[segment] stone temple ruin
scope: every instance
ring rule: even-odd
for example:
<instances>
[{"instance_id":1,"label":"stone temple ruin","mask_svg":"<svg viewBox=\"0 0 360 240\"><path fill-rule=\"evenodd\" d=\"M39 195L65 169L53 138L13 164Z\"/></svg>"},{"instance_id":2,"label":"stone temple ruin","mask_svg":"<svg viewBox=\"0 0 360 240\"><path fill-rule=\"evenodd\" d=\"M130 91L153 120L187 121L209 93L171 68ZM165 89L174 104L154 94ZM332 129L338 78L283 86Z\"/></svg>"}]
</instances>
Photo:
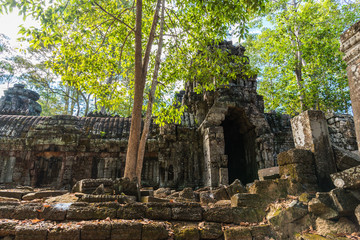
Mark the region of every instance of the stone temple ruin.
<instances>
[{"instance_id":1,"label":"stone temple ruin","mask_svg":"<svg viewBox=\"0 0 360 240\"><path fill-rule=\"evenodd\" d=\"M277 166L277 155L294 147L289 116L272 113L264 113L263 99L256 91L256 78L241 78L231 83L229 87L198 95L192 90L197 83L187 83L186 90L177 95L188 108L188 112L183 115L181 124L162 127L152 125L146 148L143 173L143 186L149 186L178 188L191 187L195 188L207 186L215 187L233 182L236 178L246 185L258 178L258 170ZM117 178L123 175L130 123L130 118L114 117L83 117L65 116L39 117L41 109L36 101L40 96L21 85L16 85L5 92L5 96L0 101L0 126L0 183L27 185L35 187L53 187L61 189L69 189L79 180L89 178ZM357 150L353 119L347 115L327 115L327 125L333 145L352 151ZM232 54L243 55L246 49L226 44Z\"/></svg>"},{"instance_id":2,"label":"stone temple ruin","mask_svg":"<svg viewBox=\"0 0 360 240\"><path fill-rule=\"evenodd\" d=\"M5 96L0 99L0 182L0 205L0 238L13 239L234 239L258 240L267 239L345 239L338 236L360 236L355 234L359 230L360 214L360 188L359 124L355 125L360 118L354 109L354 115L323 113L319 111L306 111L293 118L272 112L264 113L263 97L256 93L256 78L240 77L228 86L200 94L194 92L197 82L187 83L185 89L176 96L188 109L182 117L181 124L170 124L162 127L152 124L146 147L141 190L135 183L123 178L130 119L119 117L77 117L64 115L47 117L40 116L41 109L35 101L40 97L22 85L17 85L5 92ZM343 50L348 52L345 59L352 59L349 67L350 88L359 86L350 82L360 80L358 72L353 66L354 55L360 57L360 21L342 36ZM220 47L227 48L229 53L243 56L245 49L225 41Z\"/></svg>"}]
</instances>

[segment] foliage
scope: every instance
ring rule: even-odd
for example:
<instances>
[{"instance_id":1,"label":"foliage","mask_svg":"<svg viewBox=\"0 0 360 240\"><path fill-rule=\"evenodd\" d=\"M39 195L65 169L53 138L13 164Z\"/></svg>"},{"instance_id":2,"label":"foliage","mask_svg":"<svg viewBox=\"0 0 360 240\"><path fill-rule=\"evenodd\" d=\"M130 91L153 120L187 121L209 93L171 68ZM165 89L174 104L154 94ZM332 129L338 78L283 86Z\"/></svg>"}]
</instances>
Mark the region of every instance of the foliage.
<instances>
[{"instance_id":1,"label":"foliage","mask_svg":"<svg viewBox=\"0 0 360 240\"><path fill-rule=\"evenodd\" d=\"M275 110L291 114L295 114L310 108L324 110L347 112L350 105L349 93L346 75L346 66L342 59L342 54L340 50L339 37L342 32L360 18L359 4L347 4L341 5L338 1L324 0L312 0L296 2L280 1L269 3L266 20L273 26L269 27L262 26L261 33L247 37L246 45L251 57L251 61L259 70L259 93L264 96L266 110ZM261 21L257 21L257 26L261 26ZM301 78L297 78L296 73L298 73ZM303 102L304 109L300 108Z\"/></svg>"}]
</instances>

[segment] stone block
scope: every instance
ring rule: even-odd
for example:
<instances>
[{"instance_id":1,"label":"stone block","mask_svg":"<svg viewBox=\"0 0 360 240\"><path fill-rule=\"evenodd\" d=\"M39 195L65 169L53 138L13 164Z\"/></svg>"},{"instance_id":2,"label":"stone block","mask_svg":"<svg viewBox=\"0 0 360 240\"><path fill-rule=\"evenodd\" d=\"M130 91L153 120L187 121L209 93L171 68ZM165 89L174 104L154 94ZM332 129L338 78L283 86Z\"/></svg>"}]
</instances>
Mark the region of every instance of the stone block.
<instances>
[{"instance_id":1,"label":"stone block","mask_svg":"<svg viewBox=\"0 0 360 240\"><path fill-rule=\"evenodd\" d=\"M339 213L336 210L322 202L317 198L313 198L313 199L309 201L308 206L308 211L316 216L320 217L324 219L335 219L339 217Z\"/></svg>"},{"instance_id":2,"label":"stone block","mask_svg":"<svg viewBox=\"0 0 360 240\"><path fill-rule=\"evenodd\" d=\"M83 225L80 231L81 236L81 240L106 240L110 239L111 233L111 223L107 222L99 222L97 223L87 223Z\"/></svg>"},{"instance_id":3,"label":"stone block","mask_svg":"<svg viewBox=\"0 0 360 240\"><path fill-rule=\"evenodd\" d=\"M250 229L245 227L230 227L224 231L224 236L225 240L253 240Z\"/></svg>"},{"instance_id":4,"label":"stone block","mask_svg":"<svg viewBox=\"0 0 360 240\"><path fill-rule=\"evenodd\" d=\"M289 151L279 153L277 157L278 165L281 166L289 164L296 164L294 163L300 164L313 165L314 163L314 158L313 153L309 150L293 148L294 149L287 150Z\"/></svg>"},{"instance_id":5,"label":"stone block","mask_svg":"<svg viewBox=\"0 0 360 240\"><path fill-rule=\"evenodd\" d=\"M280 173L280 175L286 177L286 178L290 178L300 183L305 183L317 185L317 178L315 174L315 169L314 165L310 165L300 164L294 163L296 164L290 164L284 165L279 167Z\"/></svg>"},{"instance_id":6,"label":"stone block","mask_svg":"<svg viewBox=\"0 0 360 240\"><path fill-rule=\"evenodd\" d=\"M267 168L258 170L258 172L259 180L274 179L279 178L280 176L279 171L279 167L277 166L275 167Z\"/></svg>"},{"instance_id":7,"label":"stone block","mask_svg":"<svg viewBox=\"0 0 360 240\"><path fill-rule=\"evenodd\" d=\"M230 200L230 198L226 189L224 186L220 186L220 187L212 191L213 195L215 200L219 201L220 200Z\"/></svg>"},{"instance_id":8,"label":"stone block","mask_svg":"<svg viewBox=\"0 0 360 240\"><path fill-rule=\"evenodd\" d=\"M202 220L203 208L199 205L201 204L189 203L190 204L184 203L177 203L171 205L172 217L173 220L188 221L200 221Z\"/></svg>"},{"instance_id":9,"label":"stone block","mask_svg":"<svg viewBox=\"0 0 360 240\"><path fill-rule=\"evenodd\" d=\"M4 206L0 206L0 219L9 219L13 218L13 214L16 207L17 206L11 205L2 205Z\"/></svg>"},{"instance_id":10,"label":"stone block","mask_svg":"<svg viewBox=\"0 0 360 240\"><path fill-rule=\"evenodd\" d=\"M205 209L205 210L203 214L203 219L206 221L210 222L227 223L233 223L234 221L234 216L233 212L234 212L232 208L228 208L214 207L215 208L211 208Z\"/></svg>"},{"instance_id":11,"label":"stone block","mask_svg":"<svg viewBox=\"0 0 360 240\"><path fill-rule=\"evenodd\" d=\"M6 219L8 220L2 221L0 221L0 237L5 237L11 235L15 235L15 227L19 224L15 221L11 220Z\"/></svg>"},{"instance_id":12,"label":"stone block","mask_svg":"<svg viewBox=\"0 0 360 240\"><path fill-rule=\"evenodd\" d=\"M250 227L250 230L252 237L253 240L263 240L269 238L269 239L273 238L273 235L271 231L270 225L257 225L259 226L254 226Z\"/></svg>"},{"instance_id":13,"label":"stone block","mask_svg":"<svg viewBox=\"0 0 360 240\"><path fill-rule=\"evenodd\" d=\"M74 225L76 226L66 227L53 227L48 230L47 240L65 240L63 239L70 240L80 240L80 226L78 225Z\"/></svg>"},{"instance_id":14,"label":"stone block","mask_svg":"<svg viewBox=\"0 0 360 240\"><path fill-rule=\"evenodd\" d=\"M236 179L235 181L228 186L225 187L226 190L229 198L231 198L233 195L238 193L242 193L246 192L246 189L239 179Z\"/></svg>"},{"instance_id":15,"label":"stone block","mask_svg":"<svg viewBox=\"0 0 360 240\"><path fill-rule=\"evenodd\" d=\"M56 221L61 221L65 220L67 211L62 209L56 208L56 207L45 204L44 204L42 208L39 212L39 219L42 219Z\"/></svg>"},{"instance_id":16,"label":"stone block","mask_svg":"<svg viewBox=\"0 0 360 240\"><path fill-rule=\"evenodd\" d=\"M22 199L25 200L29 201L35 199L47 198L62 195L68 193L68 191L64 190L49 190L45 191L41 191L37 192L29 193L23 196Z\"/></svg>"},{"instance_id":17,"label":"stone block","mask_svg":"<svg viewBox=\"0 0 360 240\"><path fill-rule=\"evenodd\" d=\"M110 207L105 207L96 205L82 206L71 205L67 212L66 219L69 220L82 220L101 219L105 219L108 217L113 218L117 217L116 216L117 209Z\"/></svg>"},{"instance_id":18,"label":"stone block","mask_svg":"<svg viewBox=\"0 0 360 240\"><path fill-rule=\"evenodd\" d=\"M342 217L344 218L341 218L337 221L326 220L321 218L317 218L316 221L316 228L317 232L321 235L325 235L333 233L335 234L339 233L343 233L350 234L358 231L358 227L352 222L346 218Z\"/></svg>"},{"instance_id":19,"label":"stone block","mask_svg":"<svg viewBox=\"0 0 360 240\"><path fill-rule=\"evenodd\" d=\"M238 224L245 223L243 222L256 223L262 221L265 216L266 216L266 212L264 210L256 208L248 207L238 207L234 208L230 208L232 209L233 219L233 223Z\"/></svg>"},{"instance_id":20,"label":"stone block","mask_svg":"<svg viewBox=\"0 0 360 240\"><path fill-rule=\"evenodd\" d=\"M341 171L360 165L360 157L359 155L345 149L339 147L335 145L332 145L333 150L335 158L336 165L338 170Z\"/></svg>"},{"instance_id":21,"label":"stone block","mask_svg":"<svg viewBox=\"0 0 360 240\"><path fill-rule=\"evenodd\" d=\"M42 226L36 225L20 225L15 227L15 240L46 240L47 238L47 226L41 225Z\"/></svg>"},{"instance_id":22,"label":"stone block","mask_svg":"<svg viewBox=\"0 0 360 240\"><path fill-rule=\"evenodd\" d=\"M270 203L270 201L285 197L288 195L289 181L288 179L276 179L272 180L267 180L261 181L255 180L253 184L249 187L249 193L261 195L265 200L268 199Z\"/></svg>"},{"instance_id":23,"label":"stone block","mask_svg":"<svg viewBox=\"0 0 360 240\"><path fill-rule=\"evenodd\" d=\"M200 239L220 239L223 235L222 227L220 223L206 222L203 222L199 223L198 227L200 234Z\"/></svg>"},{"instance_id":24,"label":"stone block","mask_svg":"<svg viewBox=\"0 0 360 240\"><path fill-rule=\"evenodd\" d=\"M148 196L145 196L141 197L141 202L145 203L156 202L169 202L169 199L155 198L157 197Z\"/></svg>"},{"instance_id":25,"label":"stone block","mask_svg":"<svg viewBox=\"0 0 360 240\"><path fill-rule=\"evenodd\" d=\"M38 214L42 209L42 204L36 203L30 203L28 204L18 205L14 210L12 217L14 219L21 219L19 220L28 219L34 219L38 218Z\"/></svg>"},{"instance_id":26,"label":"stone block","mask_svg":"<svg viewBox=\"0 0 360 240\"><path fill-rule=\"evenodd\" d=\"M15 198L21 200L23 195L30 193L30 191L22 190L0 190L0 197Z\"/></svg>"},{"instance_id":27,"label":"stone block","mask_svg":"<svg viewBox=\"0 0 360 240\"><path fill-rule=\"evenodd\" d=\"M130 239L135 240L141 240L142 238L142 224L138 222L128 221L123 221L119 222L116 221L112 222L111 239L115 240L126 240Z\"/></svg>"},{"instance_id":28,"label":"stone block","mask_svg":"<svg viewBox=\"0 0 360 240\"><path fill-rule=\"evenodd\" d=\"M291 121L292 131L294 139L295 147L301 149L309 150L314 153L314 155L316 174L320 188L327 191L333 188L333 185L329 176L332 173L336 172L336 166L331 146L327 123L323 112L311 110L308 110L295 117Z\"/></svg>"},{"instance_id":29,"label":"stone block","mask_svg":"<svg viewBox=\"0 0 360 240\"><path fill-rule=\"evenodd\" d=\"M259 208L263 208L267 205L267 201L266 203L259 194L243 193L240 193L233 195L231 199L231 207L246 207Z\"/></svg>"},{"instance_id":30,"label":"stone block","mask_svg":"<svg viewBox=\"0 0 360 240\"><path fill-rule=\"evenodd\" d=\"M122 219L140 219L145 218L146 214L147 208L144 204L138 203L135 203L131 204L121 205L117 211L117 218Z\"/></svg>"},{"instance_id":31,"label":"stone block","mask_svg":"<svg viewBox=\"0 0 360 240\"><path fill-rule=\"evenodd\" d=\"M341 216L349 216L353 215L355 208L360 204L360 200L355 197L350 191L344 189L338 188L331 190L329 194L333 201L337 210Z\"/></svg>"},{"instance_id":32,"label":"stone block","mask_svg":"<svg viewBox=\"0 0 360 240\"><path fill-rule=\"evenodd\" d=\"M309 213L306 207L301 205L296 204L283 209L279 209L272 214L268 214L267 218L270 224L276 227L279 227L286 224L294 222L302 218Z\"/></svg>"},{"instance_id":33,"label":"stone block","mask_svg":"<svg viewBox=\"0 0 360 240\"><path fill-rule=\"evenodd\" d=\"M341 188L345 188L356 189L360 187L360 166L355 166L357 167L350 168L345 170L341 172L334 173L330 175L333 182L336 187Z\"/></svg>"},{"instance_id":34,"label":"stone block","mask_svg":"<svg viewBox=\"0 0 360 240\"><path fill-rule=\"evenodd\" d=\"M181 226L183 227L178 227L174 229L174 239L177 240L199 240L200 238L200 234L198 229L194 226Z\"/></svg>"},{"instance_id":35,"label":"stone block","mask_svg":"<svg viewBox=\"0 0 360 240\"><path fill-rule=\"evenodd\" d=\"M159 240L168 239L168 236L169 234L164 223L152 223L150 224L143 224L142 227L142 240Z\"/></svg>"},{"instance_id":36,"label":"stone block","mask_svg":"<svg viewBox=\"0 0 360 240\"><path fill-rule=\"evenodd\" d=\"M148 203L147 206L146 214L146 218L154 220L171 220L171 205L168 203Z\"/></svg>"}]
</instances>

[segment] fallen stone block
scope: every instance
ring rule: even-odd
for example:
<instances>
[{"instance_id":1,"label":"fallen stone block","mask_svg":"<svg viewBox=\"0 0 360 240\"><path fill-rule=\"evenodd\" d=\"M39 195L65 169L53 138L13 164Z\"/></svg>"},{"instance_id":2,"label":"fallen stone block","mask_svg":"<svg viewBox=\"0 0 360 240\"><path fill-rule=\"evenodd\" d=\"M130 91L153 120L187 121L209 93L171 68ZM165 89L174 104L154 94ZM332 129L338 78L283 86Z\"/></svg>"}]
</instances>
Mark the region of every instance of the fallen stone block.
<instances>
[{"instance_id":1,"label":"fallen stone block","mask_svg":"<svg viewBox=\"0 0 360 240\"><path fill-rule=\"evenodd\" d=\"M45 191L41 191L37 192L29 193L23 196L22 199L25 200L29 201L35 199L40 199L44 198L53 197L61 195L68 193L68 191L64 190L49 190Z\"/></svg>"},{"instance_id":2,"label":"fallen stone block","mask_svg":"<svg viewBox=\"0 0 360 240\"><path fill-rule=\"evenodd\" d=\"M224 186L220 186L220 187L212 191L214 198L216 201L223 200L230 200L230 198L226 189Z\"/></svg>"},{"instance_id":3,"label":"fallen stone block","mask_svg":"<svg viewBox=\"0 0 360 240\"><path fill-rule=\"evenodd\" d=\"M272 180L267 180L261 181L255 180L253 184L249 187L249 193L254 194L258 194L262 196L265 199L270 201L285 197L288 195L289 181L290 180L284 179L274 179Z\"/></svg>"},{"instance_id":4,"label":"fallen stone block","mask_svg":"<svg viewBox=\"0 0 360 240\"><path fill-rule=\"evenodd\" d=\"M262 208L266 206L267 205L267 201L266 203L259 194L243 193L240 193L233 195L231 199L231 207L245 207Z\"/></svg>"},{"instance_id":5,"label":"fallen stone block","mask_svg":"<svg viewBox=\"0 0 360 240\"><path fill-rule=\"evenodd\" d=\"M200 198L200 202L203 206L204 205L211 203L215 203L217 201L214 197L214 194L212 192L208 191L203 191L199 193Z\"/></svg>"},{"instance_id":6,"label":"fallen stone block","mask_svg":"<svg viewBox=\"0 0 360 240\"><path fill-rule=\"evenodd\" d=\"M225 187L226 190L229 198L230 198L234 195L238 193L245 193L246 191L246 189L239 179L235 179L233 183L228 186Z\"/></svg>"},{"instance_id":7,"label":"fallen stone block","mask_svg":"<svg viewBox=\"0 0 360 240\"><path fill-rule=\"evenodd\" d=\"M254 223L261 222L266 215L266 212L263 210L258 208L246 207L238 207L234 208L231 208L233 213L233 223L238 224L244 223L245 222Z\"/></svg>"},{"instance_id":8,"label":"fallen stone block","mask_svg":"<svg viewBox=\"0 0 360 240\"><path fill-rule=\"evenodd\" d=\"M171 194L171 189L169 188L160 188L154 191L154 197L161 198L165 198L169 195Z\"/></svg>"},{"instance_id":9,"label":"fallen stone block","mask_svg":"<svg viewBox=\"0 0 360 240\"><path fill-rule=\"evenodd\" d=\"M196 197L193 190L191 189L193 188L184 188L183 190L179 192L179 197L186 199L190 201L196 201Z\"/></svg>"},{"instance_id":10,"label":"fallen stone block","mask_svg":"<svg viewBox=\"0 0 360 240\"><path fill-rule=\"evenodd\" d=\"M200 234L200 239L220 239L223 235L222 227L220 223L206 222L203 222L199 223L198 227Z\"/></svg>"},{"instance_id":11,"label":"fallen stone block","mask_svg":"<svg viewBox=\"0 0 360 240\"><path fill-rule=\"evenodd\" d=\"M339 147L335 145L332 145L333 150L335 158L336 165L338 170L341 171L360 165L360 156L350 151Z\"/></svg>"},{"instance_id":12,"label":"fallen stone block","mask_svg":"<svg viewBox=\"0 0 360 240\"><path fill-rule=\"evenodd\" d=\"M316 216L320 217L324 219L335 219L339 217L339 213L334 209L322 202L317 198L313 198L313 199L309 201L308 206L308 211Z\"/></svg>"},{"instance_id":13,"label":"fallen stone block","mask_svg":"<svg viewBox=\"0 0 360 240\"><path fill-rule=\"evenodd\" d=\"M142 224L138 222L130 221L123 221L119 222L117 221L113 221L112 224L111 235L111 239L124 240L132 239L135 240L141 240L142 234Z\"/></svg>"},{"instance_id":14,"label":"fallen stone block","mask_svg":"<svg viewBox=\"0 0 360 240\"><path fill-rule=\"evenodd\" d=\"M274 167L262 169L258 170L258 172L259 180L263 180L272 179L280 178L279 167L277 166L278 167Z\"/></svg>"},{"instance_id":15,"label":"fallen stone block","mask_svg":"<svg viewBox=\"0 0 360 240\"><path fill-rule=\"evenodd\" d=\"M21 200L24 195L31 193L31 192L27 190L22 190L13 189L9 190L0 190L0 197L13 198Z\"/></svg>"},{"instance_id":16,"label":"fallen stone block","mask_svg":"<svg viewBox=\"0 0 360 240\"><path fill-rule=\"evenodd\" d=\"M263 225L253 226L250 227L249 226L252 237L252 240L259 240L270 239L274 237L270 227L270 225L266 224L267 225Z\"/></svg>"},{"instance_id":17,"label":"fallen stone block","mask_svg":"<svg viewBox=\"0 0 360 240\"><path fill-rule=\"evenodd\" d=\"M142 227L142 236L141 240L159 240L168 239L169 234L164 223L152 223L150 224L143 224Z\"/></svg>"},{"instance_id":18,"label":"fallen stone block","mask_svg":"<svg viewBox=\"0 0 360 240\"><path fill-rule=\"evenodd\" d=\"M294 222L308 214L308 211L306 207L298 204L294 204L296 205L291 205L290 207L283 209L279 209L273 213L268 215L267 218L271 225L276 226L281 226L288 223Z\"/></svg>"},{"instance_id":19,"label":"fallen stone block","mask_svg":"<svg viewBox=\"0 0 360 240\"><path fill-rule=\"evenodd\" d=\"M334 184L337 188L343 188L356 189L360 187L360 166L356 166L345 170L341 172L334 173L330 175L332 180Z\"/></svg>"},{"instance_id":20,"label":"fallen stone block","mask_svg":"<svg viewBox=\"0 0 360 240\"><path fill-rule=\"evenodd\" d=\"M111 179L101 178L103 179L83 179L77 182L73 187L72 192L79 192L89 194L93 193L101 184L103 184L105 188L113 188L113 180Z\"/></svg>"},{"instance_id":21,"label":"fallen stone block","mask_svg":"<svg viewBox=\"0 0 360 240\"><path fill-rule=\"evenodd\" d=\"M349 216L353 215L355 208L360 204L360 200L359 200L349 191L345 189L337 188L332 190L331 190L329 194L333 201L337 210L341 216Z\"/></svg>"}]
</instances>

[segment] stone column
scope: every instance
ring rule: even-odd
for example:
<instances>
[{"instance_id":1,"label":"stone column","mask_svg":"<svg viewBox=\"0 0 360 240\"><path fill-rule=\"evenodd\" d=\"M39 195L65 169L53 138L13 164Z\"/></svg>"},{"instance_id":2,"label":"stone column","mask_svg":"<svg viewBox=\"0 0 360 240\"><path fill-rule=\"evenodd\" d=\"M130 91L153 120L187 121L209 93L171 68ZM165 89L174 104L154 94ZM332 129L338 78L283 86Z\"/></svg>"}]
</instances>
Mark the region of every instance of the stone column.
<instances>
[{"instance_id":1,"label":"stone column","mask_svg":"<svg viewBox=\"0 0 360 240\"><path fill-rule=\"evenodd\" d=\"M352 105L352 111L353 109L355 128L358 148L360 151L360 21L359 21L342 34L340 39L341 43L341 51L345 53L343 60L348 64L347 71L348 79L350 90L350 94Z\"/></svg>"},{"instance_id":2,"label":"stone column","mask_svg":"<svg viewBox=\"0 0 360 240\"><path fill-rule=\"evenodd\" d=\"M312 151L314 153L315 161L315 168L319 186L322 190L326 191L330 190L333 186L330 176L331 174L336 172L336 167L328 131L327 123L323 112L319 111L308 110L295 117L291 121L292 130L295 146L296 148L308 150Z\"/></svg>"}]
</instances>

